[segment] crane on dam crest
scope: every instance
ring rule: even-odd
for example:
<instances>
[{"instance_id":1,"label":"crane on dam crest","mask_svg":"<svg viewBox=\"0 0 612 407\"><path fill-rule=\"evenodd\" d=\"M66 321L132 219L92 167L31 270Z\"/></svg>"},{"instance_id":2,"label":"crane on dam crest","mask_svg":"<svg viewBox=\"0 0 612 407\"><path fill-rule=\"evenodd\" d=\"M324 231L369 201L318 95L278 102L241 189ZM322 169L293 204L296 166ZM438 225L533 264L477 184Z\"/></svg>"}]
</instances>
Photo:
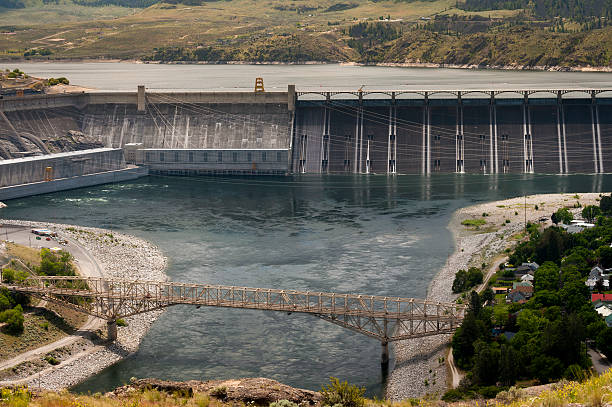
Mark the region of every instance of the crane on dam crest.
<instances>
[{"instance_id":1,"label":"crane on dam crest","mask_svg":"<svg viewBox=\"0 0 612 407\"><path fill-rule=\"evenodd\" d=\"M22 281L9 283L0 277L0 286L12 291L30 295L44 300L62 305L107 321L109 340L117 338L117 320L123 318L179 304L202 306L247 309L309 314L348 329L379 340L382 345L382 364L387 366L389 359L388 344L395 341L451 333L462 323L466 310L465 305L410 298L303 291L155 281L138 281L119 279L89 278L68 276L30 276Z\"/></svg>"}]
</instances>

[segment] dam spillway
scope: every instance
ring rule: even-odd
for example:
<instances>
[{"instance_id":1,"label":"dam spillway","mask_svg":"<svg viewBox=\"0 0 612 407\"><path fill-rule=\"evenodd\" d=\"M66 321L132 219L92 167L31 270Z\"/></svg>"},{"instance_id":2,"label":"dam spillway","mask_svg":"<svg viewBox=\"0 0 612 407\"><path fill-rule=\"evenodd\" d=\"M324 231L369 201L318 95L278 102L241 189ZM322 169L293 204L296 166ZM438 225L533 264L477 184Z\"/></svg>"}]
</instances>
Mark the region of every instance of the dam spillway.
<instances>
[{"instance_id":1,"label":"dam spillway","mask_svg":"<svg viewBox=\"0 0 612 407\"><path fill-rule=\"evenodd\" d=\"M547 173L551 174L598 173L609 171L607 162L612 153L612 91L601 89L483 91L410 91L300 92L290 85L287 92L144 92L100 92L4 98L0 103L4 116L0 122L0 156L6 157L23 149L37 150L33 140L39 139L51 149L70 148L70 139L100 147L138 149L132 161L149 166L153 173L183 174L234 173L274 174L285 173L321 174L325 173L416 174L451 173ZM14 141L21 134L21 145Z\"/></svg>"}]
</instances>

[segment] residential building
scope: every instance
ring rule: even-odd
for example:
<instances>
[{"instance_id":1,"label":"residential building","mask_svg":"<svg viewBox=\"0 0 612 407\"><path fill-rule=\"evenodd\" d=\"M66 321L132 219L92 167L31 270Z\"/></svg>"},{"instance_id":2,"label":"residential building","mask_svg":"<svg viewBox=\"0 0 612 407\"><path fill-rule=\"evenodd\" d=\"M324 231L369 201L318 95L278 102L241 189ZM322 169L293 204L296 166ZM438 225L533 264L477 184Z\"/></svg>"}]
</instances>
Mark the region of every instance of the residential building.
<instances>
[{"instance_id":1,"label":"residential building","mask_svg":"<svg viewBox=\"0 0 612 407\"><path fill-rule=\"evenodd\" d=\"M612 301L612 294L591 294L591 299L592 303L597 302L595 301L600 301L608 303L611 303Z\"/></svg>"}]
</instances>

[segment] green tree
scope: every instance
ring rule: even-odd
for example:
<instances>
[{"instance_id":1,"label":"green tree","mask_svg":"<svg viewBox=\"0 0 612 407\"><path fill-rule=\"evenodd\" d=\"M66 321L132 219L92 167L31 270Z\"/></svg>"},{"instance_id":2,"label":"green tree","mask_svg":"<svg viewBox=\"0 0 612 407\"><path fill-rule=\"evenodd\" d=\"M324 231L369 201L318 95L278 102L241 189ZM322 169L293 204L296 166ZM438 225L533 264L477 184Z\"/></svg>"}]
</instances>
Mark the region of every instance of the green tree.
<instances>
[{"instance_id":1,"label":"green tree","mask_svg":"<svg viewBox=\"0 0 612 407\"><path fill-rule=\"evenodd\" d=\"M603 268L611 268L612 266L612 248L606 245L598 248L596 254L600 264Z\"/></svg>"},{"instance_id":2,"label":"green tree","mask_svg":"<svg viewBox=\"0 0 612 407\"><path fill-rule=\"evenodd\" d=\"M15 307L15 308L4 311L0 315L0 322L3 322L7 324L6 329L8 332L14 335L20 334L24 328L24 323L23 310L20 304Z\"/></svg>"},{"instance_id":3,"label":"green tree","mask_svg":"<svg viewBox=\"0 0 612 407\"><path fill-rule=\"evenodd\" d=\"M559 292L561 301L567 312L576 312L579 310L585 305L589 304L589 290L583 282L579 281L572 281L564 285Z\"/></svg>"},{"instance_id":4,"label":"green tree","mask_svg":"<svg viewBox=\"0 0 612 407\"><path fill-rule=\"evenodd\" d=\"M467 277L468 273L464 270L462 269L456 272L452 287L453 294L454 293L459 293L464 291L467 284Z\"/></svg>"},{"instance_id":5,"label":"green tree","mask_svg":"<svg viewBox=\"0 0 612 407\"><path fill-rule=\"evenodd\" d=\"M564 248L564 240L562 235L562 231L555 227L550 227L545 230L537 241L535 251L538 263L542 263L549 261L557 262L560 258Z\"/></svg>"},{"instance_id":6,"label":"green tree","mask_svg":"<svg viewBox=\"0 0 612 407\"><path fill-rule=\"evenodd\" d=\"M40 253L41 261L40 265L36 270L40 275L57 276L74 276L75 274L74 268L71 262L73 257L68 252L62 251L58 253L51 252L49 249L43 248Z\"/></svg>"},{"instance_id":7,"label":"green tree","mask_svg":"<svg viewBox=\"0 0 612 407\"><path fill-rule=\"evenodd\" d=\"M597 216L601 215L602 211L601 210L598 206L592 205L588 205L590 206L585 206L582 211L582 217L588 221L589 223L593 223L597 217Z\"/></svg>"},{"instance_id":8,"label":"green tree","mask_svg":"<svg viewBox=\"0 0 612 407\"><path fill-rule=\"evenodd\" d=\"M600 201L600 208L602 212L603 213L608 215L612 214L612 195L610 196L603 196Z\"/></svg>"},{"instance_id":9,"label":"green tree","mask_svg":"<svg viewBox=\"0 0 612 407\"><path fill-rule=\"evenodd\" d=\"M565 224L570 224L573 219L573 214L566 208L561 208L555 212L557 218L559 222L561 222Z\"/></svg>"},{"instance_id":10,"label":"green tree","mask_svg":"<svg viewBox=\"0 0 612 407\"><path fill-rule=\"evenodd\" d=\"M27 278L28 274L24 272L17 270L9 268L6 268L2 270L2 276L3 282L10 284L14 283L18 283L21 282Z\"/></svg>"},{"instance_id":11,"label":"green tree","mask_svg":"<svg viewBox=\"0 0 612 407\"><path fill-rule=\"evenodd\" d=\"M495 297L492 289L488 287L482 292L481 299L482 302L485 303L491 304Z\"/></svg>"},{"instance_id":12,"label":"green tree","mask_svg":"<svg viewBox=\"0 0 612 407\"><path fill-rule=\"evenodd\" d=\"M544 290L556 291L559 287L559 268L554 262L548 261L543 264L535 271L534 276L534 291L538 292Z\"/></svg>"},{"instance_id":13,"label":"green tree","mask_svg":"<svg viewBox=\"0 0 612 407\"><path fill-rule=\"evenodd\" d=\"M542 383L546 383L560 378L564 370L562 362L557 358L541 354L535 357L530 367L531 372L533 377L535 377Z\"/></svg>"},{"instance_id":14,"label":"green tree","mask_svg":"<svg viewBox=\"0 0 612 407\"><path fill-rule=\"evenodd\" d=\"M520 359L517 351L511 345L501 345L500 351L499 370L499 381L503 384L501 385L509 386L513 385L518 377L520 369L519 361Z\"/></svg>"},{"instance_id":15,"label":"green tree","mask_svg":"<svg viewBox=\"0 0 612 407\"><path fill-rule=\"evenodd\" d=\"M480 340L475 343L475 354L472 372L472 378L474 383L480 385L491 385L496 383L499 369L500 350L496 345L490 344Z\"/></svg>"},{"instance_id":16,"label":"green tree","mask_svg":"<svg viewBox=\"0 0 612 407\"><path fill-rule=\"evenodd\" d=\"M608 359L612 359L612 327L608 327L601 331L597 337L596 342L598 348Z\"/></svg>"}]
</instances>

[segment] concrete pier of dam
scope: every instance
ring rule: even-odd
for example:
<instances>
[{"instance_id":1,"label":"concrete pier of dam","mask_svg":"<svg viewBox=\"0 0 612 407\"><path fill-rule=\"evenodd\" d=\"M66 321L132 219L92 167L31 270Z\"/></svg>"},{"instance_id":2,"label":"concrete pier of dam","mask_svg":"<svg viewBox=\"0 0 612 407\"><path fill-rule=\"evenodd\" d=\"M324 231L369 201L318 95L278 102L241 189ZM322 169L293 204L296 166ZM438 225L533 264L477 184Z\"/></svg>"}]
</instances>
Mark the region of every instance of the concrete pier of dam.
<instances>
[{"instance_id":1,"label":"concrete pier of dam","mask_svg":"<svg viewBox=\"0 0 612 407\"><path fill-rule=\"evenodd\" d=\"M69 134L111 149L137 145L142 152L130 162L147 165L153 172L184 175L218 173L228 174L335 173L410 174L457 173L547 173L558 174L607 172L612 151L612 90L605 89L396 91L300 92L291 84L286 92L151 92L141 88L134 92L98 92L6 98L0 101L0 109L6 117L0 119L0 156L6 158L24 153L40 153L41 149L27 135L37 136L50 149Z\"/></svg>"},{"instance_id":2,"label":"concrete pier of dam","mask_svg":"<svg viewBox=\"0 0 612 407\"><path fill-rule=\"evenodd\" d=\"M123 149L103 148L87 150L5 160L0 161L0 200L5 200L102 184L132 180L148 174L148 168L127 165L124 158Z\"/></svg>"}]
</instances>

